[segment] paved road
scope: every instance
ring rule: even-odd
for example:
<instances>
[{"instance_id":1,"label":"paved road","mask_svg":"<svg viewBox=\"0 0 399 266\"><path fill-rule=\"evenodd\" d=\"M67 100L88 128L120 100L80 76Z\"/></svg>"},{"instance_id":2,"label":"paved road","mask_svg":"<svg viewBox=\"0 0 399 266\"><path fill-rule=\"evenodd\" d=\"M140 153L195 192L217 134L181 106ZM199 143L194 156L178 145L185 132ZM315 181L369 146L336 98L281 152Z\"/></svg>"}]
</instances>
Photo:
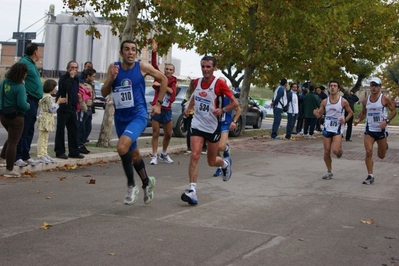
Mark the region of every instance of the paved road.
<instances>
[{"instance_id":1,"label":"paved road","mask_svg":"<svg viewBox=\"0 0 399 266\"><path fill-rule=\"evenodd\" d=\"M128 206L122 204L126 182L121 165L117 162L90 164L64 171L38 172L36 178L0 179L0 261L2 266L27 265L209 265L285 265L399 265L399 193L398 161L399 143L398 135L392 134L389 141L390 145L386 159L375 161L376 184L369 186L360 184L366 175L362 138L360 132L351 143L343 142L344 154L340 160L333 158L334 179L326 181L320 178L325 172L321 136L314 140L299 139L292 141L274 140L267 138L232 140L233 176L230 181L224 182L219 178L212 177L214 170L206 165L205 154L200 161L200 172L197 190L199 205L195 207L190 206L180 200L180 195L188 186L187 173L189 156L179 152L182 147L175 147L175 153L171 155L175 162L172 166L162 163L155 166L149 166L149 158L145 158L147 172L157 178L154 203L144 206L141 191L136 205ZM45 221L53 226L47 230L39 229ZM87 184L93 178L96 184Z\"/></svg>"}]
</instances>

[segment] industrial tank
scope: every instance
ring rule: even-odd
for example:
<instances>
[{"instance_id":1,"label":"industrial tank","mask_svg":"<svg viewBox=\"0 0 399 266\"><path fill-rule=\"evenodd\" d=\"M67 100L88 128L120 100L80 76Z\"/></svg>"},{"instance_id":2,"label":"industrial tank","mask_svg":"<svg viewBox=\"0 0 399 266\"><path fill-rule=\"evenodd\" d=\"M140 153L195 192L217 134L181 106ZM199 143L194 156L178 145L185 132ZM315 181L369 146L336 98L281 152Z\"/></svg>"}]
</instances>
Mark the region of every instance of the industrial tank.
<instances>
[{"instance_id":1,"label":"industrial tank","mask_svg":"<svg viewBox=\"0 0 399 266\"><path fill-rule=\"evenodd\" d=\"M93 39L92 60L93 66L96 70L98 74L105 73L107 72L108 66L111 62L108 61L108 52L110 48L109 46L110 36L111 34L109 25L96 25L97 29L100 33L101 34L101 38L100 39L96 38Z\"/></svg>"},{"instance_id":2,"label":"industrial tank","mask_svg":"<svg viewBox=\"0 0 399 266\"><path fill-rule=\"evenodd\" d=\"M63 73L65 73L68 62L71 61L76 60L76 49L77 25L71 24L62 24L61 29L61 37L60 41L59 60L58 69Z\"/></svg>"},{"instance_id":3,"label":"industrial tank","mask_svg":"<svg viewBox=\"0 0 399 266\"><path fill-rule=\"evenodd\" d=\"M68 13L61 13L56 16L56 23L59 24L72 24L74 20L74 16L73 18L72 14Z\"/></svg>"},{"instance_id":4,"label":"industrial tank","mask_svg":"<svg viewBox=\"0 0 399 266\"><path fill-rule=\"evenodd\" d=\"M92 61L92 56L91 58L92 52L92 36L90 35L86 35L86 30L88 30L90 25L86 25L82 24L78 26L77 30L76 51L76 56L75 58L79 65L79 71L82 71L84 63L88 61ZM96 67L94 64L94 68L96 69Z\"/></svg>"},{"instance_id":5,"label":"industrial tank","mask_svg":"<svg viewBox=\"0 0 399 266\"><path fill-rule=\"evenodd\" d=\"M45 47L43 57L43 69L46 75L51 77L55 76L58 69L60 40L61 26L53 23L46 24L45 35Z\"/></svg>"}]
</instances>

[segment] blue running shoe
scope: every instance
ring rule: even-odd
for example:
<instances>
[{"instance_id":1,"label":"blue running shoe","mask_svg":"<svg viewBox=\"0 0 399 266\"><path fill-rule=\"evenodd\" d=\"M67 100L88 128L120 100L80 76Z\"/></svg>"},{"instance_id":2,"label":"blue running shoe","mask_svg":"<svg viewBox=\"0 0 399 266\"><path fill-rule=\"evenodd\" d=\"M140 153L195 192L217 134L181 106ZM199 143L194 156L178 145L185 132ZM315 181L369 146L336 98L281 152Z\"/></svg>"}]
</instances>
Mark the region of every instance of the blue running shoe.
<instances>
[{"instance_id":1,"label":"blue running shoe","mask_svg":"<svg viewBox=\"0 0 399 266\"><path fill-rule=\"evenodd\" d=\"M226 143L226 149L228 149L223 152L223 157L225 158L230 157L230 147L229 143Z\"/></svg>"},{"instance_id":2,"label":"blue running shoe","mask_svg":"<svg viewBox=\"0 0 399 266\"><path fill-rule=\"evenodd\" d=\"M218 167L216 171L213 176L216 177L220 176L222 174L222 170L221 167Z\"/></svg>"},{"instance_id":3,"label":"blue running shoe","mask_svg":"<svg viewBox=\"0 0 399 266\"><path fill-rule=\"evenodd\" d=\"M181 200L185 202L188 202L188 204L192 205L196 205L198 204L197 195L196 197L196 192L192 190L188 190L188 188L181 196Z\"/></svg>"},{"instance_id":4,"label":"blue running shoe","mask_svg":"<svg viewBox=\"0 0 399 266\"><path fill-rule=\"evenodd\" d=\"M223 180L224 181L228 181L231 177L232 173L231 164L232 166L232 161L230 157L228 157L223 160L228 164L226 168L222 168L223 176L222 174Z\"/></svg>"}]
</instances>

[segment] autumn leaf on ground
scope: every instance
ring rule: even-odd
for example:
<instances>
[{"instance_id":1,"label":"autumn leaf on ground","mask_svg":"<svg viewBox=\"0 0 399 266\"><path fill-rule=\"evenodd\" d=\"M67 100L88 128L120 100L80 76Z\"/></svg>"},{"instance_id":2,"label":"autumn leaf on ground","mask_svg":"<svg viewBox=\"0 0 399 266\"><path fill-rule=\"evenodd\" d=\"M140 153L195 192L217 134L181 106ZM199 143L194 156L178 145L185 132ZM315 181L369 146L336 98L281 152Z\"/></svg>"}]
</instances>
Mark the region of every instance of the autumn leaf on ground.
<instances>
[{"instance_id":1,"label":"autumn leaf on ground","mask_svg":"<svg viewBox=\"0 0 399 266\"><path fill-rule=\"evenodd\" d=\"M39 190L37 190L36 193L39 194L42 192Z\"/></svg>"},{"instance_id":2,"label":"autumn leaf on ground","mask_svg":"<svg viewBox=\"0 0 399 266\"><path fill-rule=\"evenodd\" d=\"M68 169L76 169L78 167L77 164L72 165L68 164L65 164L65 168Z\"/></svg>"},{"instance_id":3,"label":"autumn leaf on ground","mask_svg":"<svg viewBox=\"0 0 399 266\"><path fill-rule=\"evenodd\" d=\"M66 176L63 176L58 179L61 181L62 181L66 179Z\"/></svg>"},{"instance_id":4,"label":"autumn leaf on ground","mask_svg":"<svg viewBox=\"0 0 399 266\"><path fill-rule=\"evenodd\" d=\"M41 225L40 229L45 230L46 230L53 226L54 225L49 224L45 222L43 222L42 227Z\"/></svg>"},{"instance_id":5,"label":"autumn leaf on ground","mask_svg":"<svg viewBox=\"0 0 399 266\"><path fill-rule=\"evenodd\" d=\"M51 199L51 197L50 196L46 196L46 199Z\"/></svg>"},{"instance_id":6,"label":"autumn leaf on ground","mask_svg":"<svg viewBox=\"0 0 399 266\"><path fill-rule=\"evenodd\" d=\"M368 219L370 220L361 220L361 223L366 224L373 224L374 222L374 220L372 219Z\"/></svg>"},{"instance_id":7,"label":"autumn leaf on ground","mask_svg":"<svg viewBox=\"0 0 399 266\"><path fill-rule=\"evenodd\" d=\"M85 177L91 177L93 175L88 174L86 175L83 176Z\"/></svg>"},{"instance_id":8,"label":"autumn leaf on ground","mask_svg":"<svg viewBox=\"0 0 399 266\"><path fill-rule=\"evenodd\" d=\"M108 253L108 255L113 256L117 255L115 254L117 253Z\"/></svg>"},{"instance_id":9,"label":"autumn leaf on ground","mask_svg":"<svg viewBox=\"0 0 399 266\"><path fill-rule=\"evenodd\" d=\"M24 176L29 177L36 178L37 176L37 174L33 172L31 172L31 171L27 169L23 174Z\"/></svg>"},{"instance_id":10,"label":"autumn leaf on ground","mask_svg":"<svg viewBox=\"0 0 399 266\"><path fill-rule=\"evenodd\" d=\"M96 182L96 180L95 179L91 179L86 183L89 184L95 184Z\"/></svg>"},{"instance_id":11,"label":"autumn leaf on ground","mask_svg":"<svg viewBox=\"0 0 399 266\"><path fill-rule=\"evenodd\" d=\"M302 238L297 239L300 241L304 241L304 239Z\"/></svg>"}]
</instances>

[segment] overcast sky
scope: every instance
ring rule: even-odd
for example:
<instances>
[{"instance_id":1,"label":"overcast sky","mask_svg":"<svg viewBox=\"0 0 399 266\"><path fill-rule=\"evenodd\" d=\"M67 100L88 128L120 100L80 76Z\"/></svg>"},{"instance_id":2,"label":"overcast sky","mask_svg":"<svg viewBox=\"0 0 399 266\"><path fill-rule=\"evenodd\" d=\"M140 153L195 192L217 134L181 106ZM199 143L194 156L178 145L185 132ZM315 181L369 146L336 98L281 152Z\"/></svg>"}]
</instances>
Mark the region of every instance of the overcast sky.
<instances>
[{"instance_id":1,"label":"overcast sky","mask_svg":"<svg viewBox=\"0 0 399 266\"><path fill-rule=\"evenodd\" d=\"M48 11L51 4L55 4L55 16L63 11L64 12L62 0L22 0L19 32L38 32L35 42L44 42L42 31L44 25L46 12ZM20 0L1 0L0 17L0 23L1 27L0 34L0 41L12 41L12 33L18 31L18 24ZM201 56L192 51L181 50L176 48L178 46L174 46L172 50L172 56L181 60L181 71L180 75L194 77L192 76L198 77L202 76L200 66L200 60ZM216 72L215 76L222 76L221 72Z\"/></svg>"}]
</instances>

